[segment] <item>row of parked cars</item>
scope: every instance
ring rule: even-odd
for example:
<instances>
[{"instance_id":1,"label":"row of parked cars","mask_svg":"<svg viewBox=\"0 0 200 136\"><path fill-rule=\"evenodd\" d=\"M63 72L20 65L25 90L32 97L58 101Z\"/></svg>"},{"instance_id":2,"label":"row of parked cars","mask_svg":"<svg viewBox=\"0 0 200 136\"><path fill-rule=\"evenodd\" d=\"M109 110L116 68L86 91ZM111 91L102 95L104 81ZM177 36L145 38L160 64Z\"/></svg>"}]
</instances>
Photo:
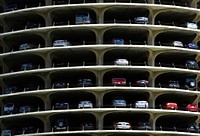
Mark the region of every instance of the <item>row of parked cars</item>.
<instances>
[{"instance_id":1,"label":"row of parked cars","mask_svg":"<svg viewBox=\"0 0 200 136\"><path fill-rule=\"evenodd\" d=\"M184 85L180 85L179 80L169 80L168 83L160 83L155 85L156 87L165 88L183 89L185 89L193 91L198 91L199 89L199 87L197 86L195 78L187 78L185 79L185 83ZM112 82L111 80L113 86L125 86L130 85L136 87L150 87L149 82L149 81L144 79L140 80L136 80L134 83L130 84L130 82L128 85L126 78L112 78ZM6 94L15 93L20 91L26 91L37 90L39 86L40 85L35 83L25 84L24 88L21 88L15 85L8 85L7 88L1 93ZM94 86L93 80L89 78L84 78L82 79L78 79L76 84L73 86L80 87L90 87ZM52 88L57 89L61 88L65 88L72 87L70 84L63 80L58 80L60 81L54 81L52 84Z\"/></svg>"},{"instance_id":2,"label":"row of parked cars","mask_svg":"<svg viewBox=\"0 0 200 136\"><path fill-rule=\"evenodd\" d=\"M132 126L130 122L120 121L115 121L117 122L113 122L112 128L116 130L133 130L131 129L138 130L152 130L152 128L150 122L146 121L142 121L137 123L136 125ZM59 119L55 119L55 120L52 124L52 129L54 132L69 131L70 129L70 127L68 119L64 118L57 118ZM21 131L16 132L15 130L7 129L6 129L1 132L1 136L11 136L17 134L21 134L36 133L36 128L32 126L28 126L30 127L23 127L21 130ZM84 121L86 122L81 123L79 127L76 127L76 130L95 130L96 128L94 124L89 121ZM199 125L198 123L194 122L190 123L188 123L188 127L184 129L184 131L191 132L199 133L200 130Z\"/></svg>"},{"instance_id":3,"label":"row of parked cars","mask_svg":"<svg viewBox=\"0 0 200 136\"><path fill-rule=\"evenodd\" d=\"M180 41L176 41L164 42L158 41L157 43L157 40L155 44L161 46L168 46L179 47L184 48L195 49L199 49L198 45L193 43L182 44L184 43ZM70 41L66 39L58 39L53 41L53 47L65 47L70 46L72 45ZM19 45L19 50L23 50L32 49L40 47L39 45L32 43L23 43ZM121 38L115 38L109 41L111 41L110 43L118 45L123 45L125 44L125 40Z\"/></svg>"},{"instance_id":4,"label":"row of parked cars","mask_svg":"<svg viewBox=\"0 0 200 136\"><path fill-rule=\"evenodd\" d=\"M137 101L133 104L127 104L126 100L122 97L120 96L116 96L118 97L114 97L112 101L111 107L120 108L132 107L137 108L149 108L149 104L148 101L144 100L141 100ZM3 114L6 115L10 114L21 113L32 112L37 110L38 109L34 107L29 105L24 105L19 107L19 108L13 103L8 103L3 106ZM69 109L69 104L67 101L63 101L61 102L56 102L53 106L52 108L55 110L62 110ZM160 108L175 110L178 110L178 104L173 102L168 102L164 105L160 105ZM87 100L88 101L80 101L78 105L78 109L87 108L93 108L94 106L92 102ZM198 106L195 104L189 104L183 109L185 110L194 112L198 112L199 110Z\"/></svg>"}]
</instances>

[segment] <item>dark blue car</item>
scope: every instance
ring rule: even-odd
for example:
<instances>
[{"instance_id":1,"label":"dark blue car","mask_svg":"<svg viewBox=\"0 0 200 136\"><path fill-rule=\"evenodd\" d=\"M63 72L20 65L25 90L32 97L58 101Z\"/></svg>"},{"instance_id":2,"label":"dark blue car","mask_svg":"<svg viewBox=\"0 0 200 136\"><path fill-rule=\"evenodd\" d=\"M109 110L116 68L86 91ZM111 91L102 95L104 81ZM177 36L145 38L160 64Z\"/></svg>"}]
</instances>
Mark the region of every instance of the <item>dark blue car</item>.
<instances>
[{"instance_id":1,"label":"dark blue car","mask_svg":"<svg viewBox=\"0 0 200 136\"><path fill-rule=\"evenodd\" d=\"M116 38L112 40L112 42L113 44L122 45L124 44L124 40L119 38Z\"/></svg>"},{"instance_id":2,"label":"dark blue car","mask_svg":"<svg viewBox=\"0 0 200 136\"><path fill-rule=\"evenodd\" d=\"M197 45L193 43L189 43L185 45L187 46L185 47L192 49L198 49L199 48L198 45Z\"/></svg>"}]
</instances>

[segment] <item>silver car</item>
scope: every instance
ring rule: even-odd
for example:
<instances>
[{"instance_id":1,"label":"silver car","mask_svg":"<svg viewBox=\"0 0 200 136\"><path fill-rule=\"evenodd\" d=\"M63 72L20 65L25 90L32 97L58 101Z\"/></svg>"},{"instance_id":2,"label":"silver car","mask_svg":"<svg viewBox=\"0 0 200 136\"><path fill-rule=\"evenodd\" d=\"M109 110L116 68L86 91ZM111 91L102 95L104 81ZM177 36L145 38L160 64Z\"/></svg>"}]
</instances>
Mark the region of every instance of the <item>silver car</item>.
<instances>
[{"instance_id":1,"label":"silver car","mask_svg":"<svg viewBox=\"0 0 200 136\"><path fill-rule=\"evenodd\" d=\"M55 40L53 43L53 47L61 47L70 46L72 44L67 40Z\"/></svg>"},{"instance_id":2,"label":"silver car","mask_svg":"<svg viewBox=\"0 0 200 136\"><path fill-rule=\"evenodd\" d=\"M114 129L121 129L130 130L131 128L131 126L129 122L118 122L114 123Z\"/></svg>"},{"instance_id":3,"label":"silver car","mask_svg":"<svg viewBox=\"0 0 200 136\"><path fill-rule=\"evenodd\" d=\"M75 24L90 24L91 22L91 18L89 13L87 12L79 12L81 13L77 13L75 19Z\"/></svg>"},{"instance_id":4,"label":"silver car","mask_svg":"<svg viewBox=\"0 0 200 136\"><path fill-rule=\"evenodd\" d=\"M117 97L113 99L112 102L112 106L115 107L126 107L127 103L126 105L126 100L122 97Z\"/></svg>"},{"instance_id":5,"label":"silver car","mask_svg":"<svg viewBox=\"0 0 200 136\"><path fill-rule=\"evenodd\" d=\"M115 65L123 65L127 66L129 63L127 59L116 59L114 62Z\"/></svg>"},{"instance_id":6,"label":"silver car","mask_svg":"<svg viewBox=\"0 0 200 136\"><path fill-rule=\"evenodd\" d=\"M144 24L148 23L148 18L146 17L138 17L134 18L135 23L140 24Z\"/></svg>"},{"instance_id":7,"label":"silver car","mask_svg":"<svg viewBox=\"0 0 200 136\"><path fill-rule=\"evenodd\" d=\"M148 108L149 105L147 101L136 101L135 104L135 108Z\"/></svg>"},{"instance_id":8,"label":"silver car","mask_svg":"<svg viewBox=\"0 0 200 136\"><path fill-rule=\"evenodd\" d=\"M80 101L78 105L79 110L81 108L93 108L93 105L91 101Z\"/></svg>"}]
</instances>

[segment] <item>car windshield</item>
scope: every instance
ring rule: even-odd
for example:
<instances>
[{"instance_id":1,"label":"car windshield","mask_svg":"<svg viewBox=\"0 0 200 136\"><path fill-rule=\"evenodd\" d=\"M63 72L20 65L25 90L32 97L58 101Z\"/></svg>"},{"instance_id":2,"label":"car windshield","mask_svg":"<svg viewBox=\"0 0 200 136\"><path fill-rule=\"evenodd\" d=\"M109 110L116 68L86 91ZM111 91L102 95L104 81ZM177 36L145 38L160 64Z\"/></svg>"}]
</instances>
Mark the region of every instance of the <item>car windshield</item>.
<instances>
[{"instance_id":1,"label":"car windshield","mask_svg":"<svg viewBox=\"0 0 200 136\"><path fill-rule=\"evenodd\" d=\"M77 13L77 17L89 16L89 13Z\"/></svg>"},{"instance_id":2,"label":"car windshield","mask_svg":"<svg viewBox=\"0 0 200 136\"><path fill-rule=\"evenodd\" d=\"M125 100L114 100L117 102L125 102Z\"/></svg>"},{"instance_id":3,"label":"car windshield","mask_svg":"<svg viewBox=\"0 0 200 136\"><path fill-rule=\"evenodd\" d=\"M5 107L13 107L13 104L6 104Z\"/></svg>"}]
</instances>

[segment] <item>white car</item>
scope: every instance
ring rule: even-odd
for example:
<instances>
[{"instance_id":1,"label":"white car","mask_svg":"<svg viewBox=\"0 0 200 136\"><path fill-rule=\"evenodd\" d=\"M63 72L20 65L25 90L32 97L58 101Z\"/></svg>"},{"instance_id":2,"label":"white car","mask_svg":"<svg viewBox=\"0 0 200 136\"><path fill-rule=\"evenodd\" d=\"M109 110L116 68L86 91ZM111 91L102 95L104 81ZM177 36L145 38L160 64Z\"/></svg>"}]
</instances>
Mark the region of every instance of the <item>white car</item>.
<instances>
[{"instance_id":1,"label":"white car","mask_svg":"<svg viewBox=\"0 0 200 136\"><path fill-rule=\"evenodd\" d=\"M130 130L131 128L131 126L129 122L118 122L114 123L114 129L121 129Z\"/></svg>"},{"instance_id":2,"label":"white car","mask_svg":"<svg viewBox=\"0 0 200 136\"><path fill-rule=\"evenodd\" d=\"M147 101L136 101L135 104L135 108L148 108L149 105Z\"/></svg>"},{"instance_id":3,"label":"white car","mask_svg":"<svg viewBox=\"0 0 200 136\"><path fill-rule=\"evenodd\" d=\"M71 45L69 41L67 40L55 40L53 43L53 47L61 47L70 46Z\"/></svg>"},{"instance_id":4,"label":"white car","mask_svg":"<svg viewBox=\"0 0 200 136\"><path fill-rule=\"evenodd\" d=\"M91 101L80 101L78 105L79 110L81 108L93 108L93 105Z\"/></svg>"},{"instance_id":5,"label":"white car","mask_svg":"<svg viewBox=\"0 0 200 136\"><path fill-rule=\"evenodd\" d=\"M187 22L187 28L196 29L198 28L197 24L193 22Z\"/></svg>"},{"instance_id":6,"label":"white car","mask_svg":"<svg viewBox=\"0 0 200 136\"><path fill-rule=\"evenodd\" d=\"M114 62L115 65L128 65L129 63L127 59L116 59Z\"/></svg>"},{"instance_id":7,"label":"white car","mask_svg":"<svg viewBox=\"0 0 200 136\"><path fill-rule=\"evenodd\" d=\"M180 41L173 41L172 45L175 47L183 47L183 43Z\"/></svg>"}]
</instances>

